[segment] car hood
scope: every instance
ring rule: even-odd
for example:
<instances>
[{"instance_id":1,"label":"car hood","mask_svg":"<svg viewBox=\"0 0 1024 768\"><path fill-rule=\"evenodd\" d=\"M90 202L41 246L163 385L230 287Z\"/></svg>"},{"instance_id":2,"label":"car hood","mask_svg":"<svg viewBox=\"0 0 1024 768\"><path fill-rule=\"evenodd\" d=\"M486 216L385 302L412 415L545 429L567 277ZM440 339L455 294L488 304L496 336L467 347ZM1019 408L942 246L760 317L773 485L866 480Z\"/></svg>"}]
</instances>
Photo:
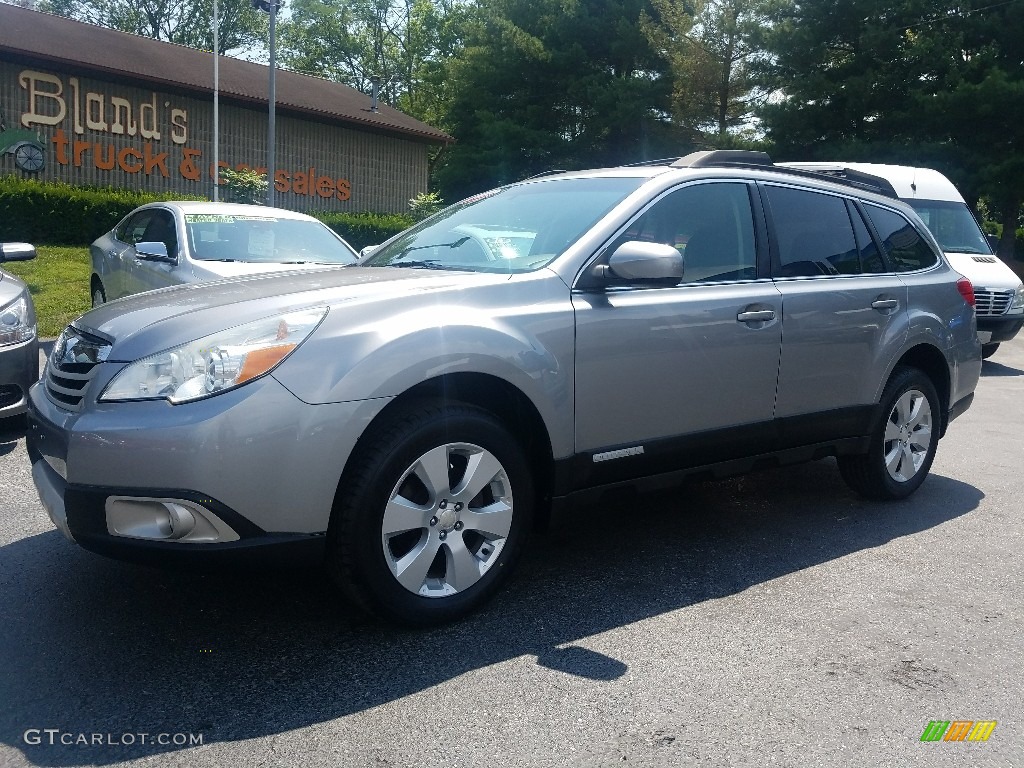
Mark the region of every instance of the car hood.
<instances>
[{"instance_id":1,"label":"car hood","mask_svg":"<svg viewBox=\"0 0 1024 768\"><path fill-rule=\"evenodd\" d=\"M126 297L92 310L74 322L75 327L114 342L107 360L128 362L228 328L278 314L315 306L331 306L352 302L375 302L409 295L414 292L443 291L508 281L507 274L457 272L385 267L332 267L324 269L255 276L176 286Z\"/></svg>"},{"instance_id":2,"label":"car hood","mask_svg":"<svg viewBox=\"0 0 1024 768\"><path fill-rule=\"evenodd\" d=\"M1021 284L1021 280L1011 268L996 256L977 254L953 253L947 252L946 257L952 267L970 280L976 290L1005 291L1013 291Z\"/></svg>"},{"instance_id":3,"label":"car hood","mask_svg":"<svg viewBox=\"0 0 1024 768\"><path fill-rule=\"evenodd\" d=\"M0 269L0 307L16 299L24 289L26 284L21 280L13 275Z\"/></svg>"}]
</instances>

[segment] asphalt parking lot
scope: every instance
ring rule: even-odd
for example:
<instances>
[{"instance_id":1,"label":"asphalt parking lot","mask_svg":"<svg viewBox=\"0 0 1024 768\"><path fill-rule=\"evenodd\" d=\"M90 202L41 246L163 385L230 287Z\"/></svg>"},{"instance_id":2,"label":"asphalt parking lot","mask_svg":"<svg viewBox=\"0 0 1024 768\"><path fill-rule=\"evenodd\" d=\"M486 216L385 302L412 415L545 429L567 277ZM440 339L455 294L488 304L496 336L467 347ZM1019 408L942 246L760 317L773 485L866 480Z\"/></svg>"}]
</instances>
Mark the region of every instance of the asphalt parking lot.
<instances>
[{"instance_id":1,"label":"asphalt parking lot","mask_svg":"<svg viewBox=\"0 0 1024 768\"><path fill-rule=\"evenodd\" d=\"M359 766L946 766L1024 766L1024 567L1024 339L1018 339L986 362L974 407L950 427L925 486L908 502L876 505L856 498L843 485L831 460L726 481L692 484L661 494L608 500L558 531L536 537L510 586L482 612L459 624L427 632L400 632L348 610L317 570L204 574L153 570L102 559L67 543L45 517L31 482L22 429L0 426L0 763L6 766L136 765ZM922 743L919 737L931 721L998 721L988 741Z\"/></svg>"}]
</instances>

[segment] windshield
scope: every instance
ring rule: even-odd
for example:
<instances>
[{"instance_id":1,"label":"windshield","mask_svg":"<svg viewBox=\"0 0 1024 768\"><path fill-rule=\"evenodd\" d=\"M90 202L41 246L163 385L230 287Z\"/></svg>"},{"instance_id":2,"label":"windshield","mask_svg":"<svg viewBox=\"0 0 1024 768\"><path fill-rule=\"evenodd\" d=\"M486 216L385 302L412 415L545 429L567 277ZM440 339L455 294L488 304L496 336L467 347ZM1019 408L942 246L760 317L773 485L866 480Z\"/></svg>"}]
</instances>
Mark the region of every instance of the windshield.
<instances>
[{"instance_id":1,"label":"windshield","mask_svg":"<svg viewBox=\"0 0 1024 768\"><path fill-rule=\"evenodd\" d=\"M236 261L252 263L301 263L352 264L358 256L344 241L325 225L317 221L250 215L216 214L186 214L184 218L190 252L194 259L202 261Z\"/></svg>"},{"instance_id":2,"label":"windshield","mask_svg":"<svg viewBox=\"0 0 1024 768\"><path fill-rule=\"evenodd\" d=\"M961 202L921 200L907 200L924 222L946 253L992 254L988 243L977 222L966 205Z\"/></svg>"},{"instance_id":3,"label":"windshield","mask_svg":"<svg viewBox=\"0 0 1024 768\"><path fill-rule=\"evenodd\" d=\"M511 273L530 271L545 266L563 252L613 207L642 184L643 178L614 177L610 178L554 178L522 183L496 190L456 204L400 235L396 240L372 254L364 265Z\"/></svg>"}]
</instances>

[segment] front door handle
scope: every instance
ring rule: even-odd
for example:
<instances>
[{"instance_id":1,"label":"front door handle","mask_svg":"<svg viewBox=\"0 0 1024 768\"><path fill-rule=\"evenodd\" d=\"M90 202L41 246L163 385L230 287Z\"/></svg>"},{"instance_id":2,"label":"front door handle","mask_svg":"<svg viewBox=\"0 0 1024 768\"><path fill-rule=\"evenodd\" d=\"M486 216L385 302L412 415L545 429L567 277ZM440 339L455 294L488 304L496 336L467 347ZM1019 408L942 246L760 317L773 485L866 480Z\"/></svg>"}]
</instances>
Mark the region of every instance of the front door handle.
<instances>
[{"instance_id":1,"label":"front door handle","mask_svg":"<svg viewBox=\"0 0 1024 768\"><path fill-rule=\"evenodd\" d=\"M775 319L775 312L772 310L758 310L756 311L747 311L738 313L737 320L744 323L755 322L763 322L770 321Z\"/></svg>"},{"instance_id":2,"label":"front door handle","mask_svg":"<svg viewBox=\"0 0 1024 768\"><path fill-rule=\"evenodd\" d=\"M883 310L896 309L898 306L898 301L895 299L878 299L871 303L871 308L878 310Z\"/></svg>"}]
</instances>

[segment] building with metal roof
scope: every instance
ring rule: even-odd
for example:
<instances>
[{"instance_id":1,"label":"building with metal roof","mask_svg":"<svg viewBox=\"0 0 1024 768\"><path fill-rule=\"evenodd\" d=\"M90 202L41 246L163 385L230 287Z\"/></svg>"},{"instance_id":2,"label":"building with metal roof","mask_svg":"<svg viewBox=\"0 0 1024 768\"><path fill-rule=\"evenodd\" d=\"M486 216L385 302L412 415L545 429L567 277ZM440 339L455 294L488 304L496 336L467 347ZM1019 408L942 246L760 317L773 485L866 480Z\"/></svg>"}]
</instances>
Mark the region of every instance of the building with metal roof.
<instances>
[{"instance_id":1,"label":"building with metal roof","mask_svg":"<svg viewBox=\"0 0 1024 768\"><path fill-rule=\"evenodd\" d=\"M0 172L90 186L105 186L209 196L213 181L213 54L10 5L0 5ZM276 73L276 188L278 205L296 210L406 211L409 198L427 190L428 156L432 148L452 141L448 135L385 104L372 105L370 96L342 84L281 69ZM263 65L224 56L220 57L219 162L222 167L266 169L269 68Z\"/></svg>"}]
</instances>

